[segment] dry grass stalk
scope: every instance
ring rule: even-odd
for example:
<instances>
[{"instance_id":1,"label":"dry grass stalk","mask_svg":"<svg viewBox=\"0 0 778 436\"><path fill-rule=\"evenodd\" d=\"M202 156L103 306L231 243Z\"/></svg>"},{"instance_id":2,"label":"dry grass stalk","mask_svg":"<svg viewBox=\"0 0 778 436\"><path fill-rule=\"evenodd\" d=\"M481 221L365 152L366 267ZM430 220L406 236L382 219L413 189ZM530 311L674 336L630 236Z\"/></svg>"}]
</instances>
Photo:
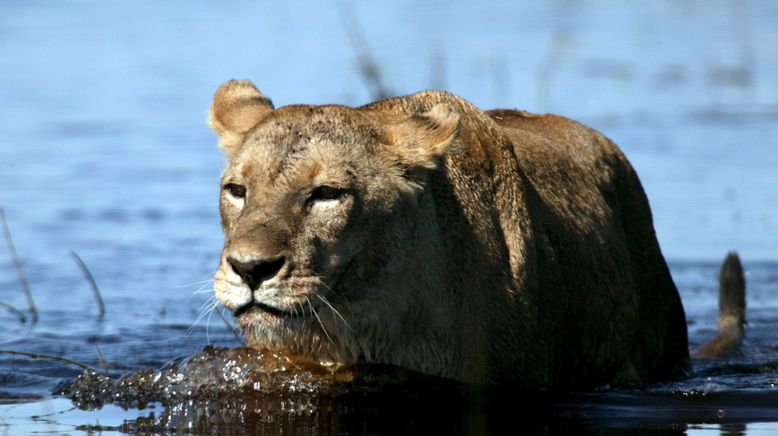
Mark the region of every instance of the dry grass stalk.
<instances>
[{"instance_id":1,"label":"dry grass stalk","mask_svg":"<svg viewBox=\"0 0 778 436\"><path fill-rule=\"evenodd\" d=\"M30 288L29 283L24 272L21 261L17 253L11 237L10 230L8 226L3 208L0 208L0 222L2 222L3 230L6 242L17 271L21 285L28 301L28 304L32 320L32 324L36 324L39 318L38 312L33 300L32 294Z\"/></svg>"},{"instance_id":2,"label":"dry grass stalk","mask_svg":"<svg viewBox=\"0 0 778 436\"><path fill-rule=\"evenodd\" d=\"M92 288L94 295L99 307L99 314L98 316L99 320L103 320L105 313L105 306L99 289L93 276L87 266L76 252L70 249L70 254L81 270Z\"/></svg>"},{"instance_id":3,"label":"dry grass stalk","mask_svg":"<svg viewBox=\"0 0 778 436\"><path fill-rule=\"evenodd\" d=\"M13 306L7 303L1 302L0 303L0 307L4 308L9 312L18 317L20 322L22 323L26 323L26 317L23 312L22 312Z\"/></svg>"},{"instance_id":4,"label":"dry grass stalk","mask_svg":"<svg viewBox=\"0 0 778 436\"><path fill-rule=\"evenodd\" d=\"M97 343L95 343L95 345L98 355L99 360L104 370L106 376L109 376L109 371L107 363Z\"/></svg>"},{"instance_id":5,"label":"dry grass stalk","mask_svg":"<svg viewBox=\"0 0 778 436\"><path fill-rule=\"evenodd\" d=\"M34 359L40 359L38 358L46 359L55 360L67 363L81 367L83 369L90 370L94 371L94 369L80 362L70 359L58 356L51 355L47 354L24 352L0 349L0 354L6 354L19 355L27 357Z\"/></svg>"},{"instance_id":6,"label":"dry grass stalk","mask_svg":"<svg viewBox=\"0 0 778 436\"><path fill-rule=\"evenodd\" d=\"M340 6L341 17L357 59L357 65L361 76L363 80L370 89L372 99L377 100L385 99L393 95L389 88L385 85L381 71L378 65L367 46L366 40L357 20L354 13L354 9L352 4L341 3Z\"/></svg>"}]
</instances>

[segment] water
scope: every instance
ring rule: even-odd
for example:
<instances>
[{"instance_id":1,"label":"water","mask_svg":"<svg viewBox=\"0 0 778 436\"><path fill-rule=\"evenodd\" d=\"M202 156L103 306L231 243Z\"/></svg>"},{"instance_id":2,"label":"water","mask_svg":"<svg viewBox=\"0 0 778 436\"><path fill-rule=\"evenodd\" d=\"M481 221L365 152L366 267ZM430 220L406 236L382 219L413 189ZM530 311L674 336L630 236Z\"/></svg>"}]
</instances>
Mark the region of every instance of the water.
<instances>
[{"instance_id":1,"label":"water","mask_svg":"<svg viewBox=\"0 0 778 436\"><path fill-rule=\"evenodd\" d=\"M264 399L247 397L218 405L205 401L157 402L125 410L112 404L85 412L51 393L61 381L75 378L82 370L54 361L0 354L0 425L5 433L165 430L172 421L205 431L211 415L225 428L238 423L269 433L440 429L476 433L500 427L551 433L642 429L649 432L763 434L777 430L778 326L778 61L778 4L768 1L658 1L637 5L614 0L549 2L388 2L372 4L237 1L224 6L203 2L8 1L0 3L0 196L41 315L38 325L23 324L0 307L0 348L66 356L99 369L98 345L114 377L145 368L157 368L202 351L205 344L231 348L240 345L217 313L194 323L207 301L222 239L216 203L222 158L204 121L213 90L228 78L250 78L280 106L297 102L361 104L371 101L370 88L362 79L344 18L351 10L387 87L399 95L430 87L444 87L484 108L509 107L565 114L596 127L620 144L641 176L653 208L657 232L686 308L692 345L698 345L715 332L717 267L727 250L739 249L747 272L749 329L742 357L695 363L696 375L687 381L637 390L604 390L546 403L490 393L510 406L508 412L491 400L489 409L468 393L450 394L445 415L437 415L424 393L399 405L380 395L367 401L339 398L310 413L288 413L287 403L255 403ZM0 249L0 301L26 309L11 258ZM101 322L89 286L67 253L75 249L90 267L105 297L107 315Z\"/></svg>"}]
</instances>

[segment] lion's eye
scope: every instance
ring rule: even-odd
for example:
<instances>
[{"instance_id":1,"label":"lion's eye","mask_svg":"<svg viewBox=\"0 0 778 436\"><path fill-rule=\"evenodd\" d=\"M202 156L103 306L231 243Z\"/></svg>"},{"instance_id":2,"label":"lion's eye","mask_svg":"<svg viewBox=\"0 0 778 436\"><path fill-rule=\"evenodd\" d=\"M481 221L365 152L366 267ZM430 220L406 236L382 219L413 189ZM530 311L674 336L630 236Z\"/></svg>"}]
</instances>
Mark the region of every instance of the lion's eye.
<instances>
[{"instance_id":1,"label":"lion's eye","mask_svg":"<svg viewBox=\"0 0 778 436\"><path fill-rule=\"evenodd\" d=\"M225 186L225 189L234 197L240 199L245 198L246 194L246 187L235 183L230 183Z\"/></svg>"},{"instance_id":2,"label":"lion's eye","mask_svg":"<svg viewBox=\"0 0 778 436\"><path fill-rule=\"evenodd\" d=\"M317 200L331 200L336 199L342 195L344 191L340 189L330 186L322 185L315 189L310 196L310 200L316 201Z\"/></svg>"}]
</instances>

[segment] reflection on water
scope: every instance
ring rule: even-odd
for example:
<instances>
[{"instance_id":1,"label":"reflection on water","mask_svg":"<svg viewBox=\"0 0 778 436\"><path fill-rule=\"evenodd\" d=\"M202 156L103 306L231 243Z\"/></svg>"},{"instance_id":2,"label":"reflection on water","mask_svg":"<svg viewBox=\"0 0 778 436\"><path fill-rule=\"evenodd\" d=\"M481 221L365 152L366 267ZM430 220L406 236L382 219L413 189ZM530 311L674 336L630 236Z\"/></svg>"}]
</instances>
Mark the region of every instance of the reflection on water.
<instances>
[{"instance_id":1,"label":"reflection on water","mask_svg":"<svg viewBox=\"0 0 778 436\"><path fill-rule=\"evenodd\" d=\"M194 430L249 428L268 434L307 432L374 432L487 433L502 429L549 434L623 432L710 434L766 434L777 431L778 337L778 106L778 5L769 1L657 1L638 4L611 0L574 0L559 2L466 1L354 3L353 12L387 88L405 94L434 85L448 89L485 108L512 107L565 114L595 126L621 145L639 173L652 204L658 234L686 307L692 348L716 333L718 261L732 248L740 251L747 272L749 325L742 356L695 362L695 376L681 382L628 390L607 389L555 399L521 398L506 392L483 392L446 383L430 386L421 381L376 393L348 390L342 395L311 395L306 402L248 392L209 392L210 398L183 395L168 397L154 389L141 393L148 402L113 405L116 380L147 369L149 375L199 368L200 372L176 393L225 386L219 372L228 368L219 350L241 346L208 301L222 237L216 203L222 158L203 120L214 89L228 78L251 78L280 105L299 102L361 104L372 99L354 62L355 54L339 9L329 3L235 1L226 6L202 2L1 2L0 18L0 196L41 317L37 325L24 324L0 307L0 348L66 356L99 369L98 345L112 377L91 379L93 389L104 389L101 408L84 410L50 393L64 380L74 380L82 370L55 361L0 354L0 433ZM26 309L11 258L0 249L0 302ZM108 309L102 322L88 284L67 253L74 248L92 270Z\"/></svg>"}]
</instances>

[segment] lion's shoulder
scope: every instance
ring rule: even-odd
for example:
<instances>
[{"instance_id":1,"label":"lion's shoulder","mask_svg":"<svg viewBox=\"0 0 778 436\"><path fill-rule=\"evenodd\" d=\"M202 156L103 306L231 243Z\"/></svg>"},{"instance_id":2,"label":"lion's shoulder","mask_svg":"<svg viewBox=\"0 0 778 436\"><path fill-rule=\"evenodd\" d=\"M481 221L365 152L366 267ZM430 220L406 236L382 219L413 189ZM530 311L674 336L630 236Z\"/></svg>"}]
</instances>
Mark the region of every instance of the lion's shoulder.
<instances>
[{"instance_id":1,"label":"lion's shoulder","mask_svg":"<svg viewBox=\"0 0 778 436\"><path fill-rule=\"evenodd\" d=\"M521 110L501 109L495 109L484 112L501 127L509 132L519 130L543 137L558 143L580 145L594 142L601 143L605 139L603 135L591 128L564 116L553 114L536 114Z\"/></svg>"},{"instance_id":2,"label":"lion's shoulder","mask_svg":"<svg viewBox=\"0 0 778 436\"><path fill-rule=\"evenodd\" d=\"M394 117L403 118L413 114L426 111L438 104L445 104L451 107L461 115L478 114L483 113L478 108L468 101L463 98L446 91L434 90L425 90L416 93L389 98L370 103L356 109L366 113L377 113L389 118Z\"/></svg>"}]
</instances>

